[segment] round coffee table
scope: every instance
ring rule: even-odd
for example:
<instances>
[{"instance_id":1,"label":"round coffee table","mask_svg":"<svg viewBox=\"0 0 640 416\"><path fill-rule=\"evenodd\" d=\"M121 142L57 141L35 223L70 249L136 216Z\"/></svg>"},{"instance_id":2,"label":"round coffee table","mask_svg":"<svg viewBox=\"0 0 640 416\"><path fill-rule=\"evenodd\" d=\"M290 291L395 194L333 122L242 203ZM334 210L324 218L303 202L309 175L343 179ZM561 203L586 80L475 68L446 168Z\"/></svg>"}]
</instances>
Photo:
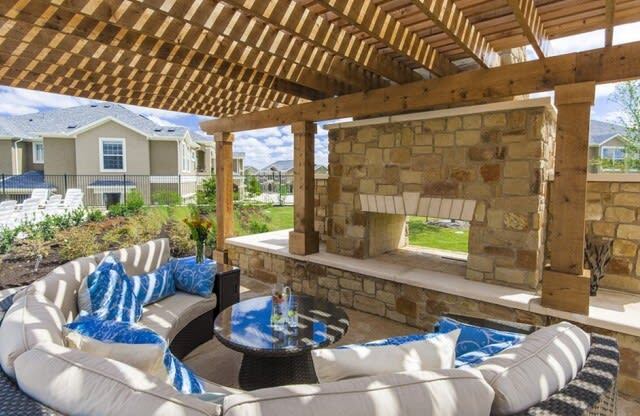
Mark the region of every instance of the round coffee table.
<instances>
[{"instance_id":1,"label":"round coffee table","mask_svg":"<svg viewBox=\"0 0 640 416\"><path fill-rule=\"evenodd\" d=\"M337 341L347 332L349 325L348 317L344 310L324 300L308 296L297 296L299 322L298 327L294 328L286 326L280 329L271 326L272 296L259 297L242 301L227 308L219 314L215 320L214 328L215 336L226 346L244 354L239 375L239 385L246 390L252 390L283 385L317 383L317 379L310 354L311 350L329 345Z\"/></svg>"}]
</instances>

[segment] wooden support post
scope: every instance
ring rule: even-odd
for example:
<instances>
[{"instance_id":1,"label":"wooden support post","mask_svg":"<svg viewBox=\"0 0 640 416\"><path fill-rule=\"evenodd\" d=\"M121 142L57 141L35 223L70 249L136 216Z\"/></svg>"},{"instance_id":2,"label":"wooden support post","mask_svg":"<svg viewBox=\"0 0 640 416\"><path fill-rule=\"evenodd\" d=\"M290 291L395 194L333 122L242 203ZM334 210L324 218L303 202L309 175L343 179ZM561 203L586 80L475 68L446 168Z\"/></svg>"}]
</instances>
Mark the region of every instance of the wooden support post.
<instances>
[{"instance_id":1,"label":"wooden support post","mask_svg":"<svg viewBox=\"0 0 640 416\"><path fill-rule=\"evenodd\" d=\"M225 245L225 239L233 235L233 141L234 137L232 133L223 132L214 134L216 150L216 164L215 168L216 174L216 183L217 187L216 198L217 240L215 254L215 260L219 263L228 264L228 254Z\"/></svg>"},{"instance_id":2,"label":"wooden support post","mask_svg":"<svg viewBox=\"0 0 640 416\"><path fill-rule=\"evenodd\" d=\"M294 138L294 230L289 235L289 253L300 255L306 255L318 252L319 248L319 234L314 229L314 204L315 182L314 139L316 128L314 122L305 121L292 123L292 131Z\"/></svg>"},{"instance_id":3,"label":"wooden support post","mask_svg":"<svg viewBox=\"0 0 640 416\"><path fill-rule=\"evenodd\" d=\"M551 191L551 202L549 210L552 221L549 235L550 269L543 272L542 303L545 306L576 313L588 314L589 302L589 280L584 271L585 218L590 112L594 102L595 90L595 82L586 82L555 87L555 102L558 109L556 143L555 176Z\"/></svg>"}]
</instances>

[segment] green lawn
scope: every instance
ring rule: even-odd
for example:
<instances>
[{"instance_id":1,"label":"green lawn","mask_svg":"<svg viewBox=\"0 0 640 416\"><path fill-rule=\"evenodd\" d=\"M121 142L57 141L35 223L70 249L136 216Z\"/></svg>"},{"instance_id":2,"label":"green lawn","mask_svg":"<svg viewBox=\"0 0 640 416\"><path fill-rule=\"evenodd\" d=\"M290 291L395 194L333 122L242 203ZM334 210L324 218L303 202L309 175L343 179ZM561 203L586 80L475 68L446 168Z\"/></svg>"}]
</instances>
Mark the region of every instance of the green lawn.
<instances>
[{"instance_id":1,"label":"green lawn","mask_svg":"<svg viewBox=\"0 0 640 416\"><path fill-rule=\"evenodd\" d=\"M468 252L468 240L469 234L468 230L462 230L439 227L426 224L424 217L408 217L409 227L409 241L411 245L447 250L453 251Z\"/></svg>"},{"instance_id":2,"label":"green lawn","mask_svg":"<svg viewBox=\"0 0 640 416\"><path fill-rule=\"evenodd\" d=\"M270 220L268 224L269 230L272 231L293 228L293 207L289 206L282 207L272 207L265 210L269 216Z\"/></svg>"},{"instance_id":3,"label":"green lawn","mask_svg":"<svg viewBox=\"0 0 640 416\"><path fill-rule=\"evenodd\" d=\"M464 252L468 252L468 230L461 230L445 228L427 225L424 217L409 217L409 240L411 245L454 251ZM265 210L269 215L270 219L268 226L271 231L293 228L293 207L272 207Z\"/></svg>"}]
</instances>

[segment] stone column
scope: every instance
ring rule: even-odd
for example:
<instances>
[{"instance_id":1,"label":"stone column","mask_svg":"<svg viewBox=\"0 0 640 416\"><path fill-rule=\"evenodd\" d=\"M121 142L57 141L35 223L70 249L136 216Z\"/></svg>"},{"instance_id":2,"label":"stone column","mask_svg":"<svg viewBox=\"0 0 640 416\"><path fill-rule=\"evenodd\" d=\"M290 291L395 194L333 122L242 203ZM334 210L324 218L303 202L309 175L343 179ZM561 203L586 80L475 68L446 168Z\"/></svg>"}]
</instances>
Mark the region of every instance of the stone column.
<instances>
[{"instance_id":1,"label":"stone column","mask_svg":"<svg viewBox=\"0 0 640 416\"><path fill-rule=\"evenodd\" d=\"M227 250L225 246L225 238L233 236L233 141L234 137L232 133L223 132L214 134L216 150L216 181L217 187L216 198L217 236L217 246L215 252L215 259L220 263L228 263L228 259Z\"/></svg>"},{"instance_id":2,"label":"stone column","mask_svg":"<svg viewBox=\"0 0 640 416\"><path fill-rule=\"evenodd\" d=\"M546 306L577 313L588 314L589 300L589 280L584 273L584 254L586 199L590 113L595 98L595 82L586 82L555 87L555 103L558 110L557 119L555 174L551 190L549 212L551 219L549 233L550 268L543 273L542 303Z\"/></svg>"},{"instance_id":3,"label":"stone column","mask_svg":"<svg viewBox=\"0 0 640 416\"><path fill-rule=\"evenodd\" d=\"M294 136L294 229L289 236L289 253L300 255L306 255L318 252L319 248L319 235L314 229L314 198L315 186L314 169L315 165L314 156L314 138L316 131L316 125L312 122L303 121L292 124L292 132Z\"/></svg>"}]
</instances>

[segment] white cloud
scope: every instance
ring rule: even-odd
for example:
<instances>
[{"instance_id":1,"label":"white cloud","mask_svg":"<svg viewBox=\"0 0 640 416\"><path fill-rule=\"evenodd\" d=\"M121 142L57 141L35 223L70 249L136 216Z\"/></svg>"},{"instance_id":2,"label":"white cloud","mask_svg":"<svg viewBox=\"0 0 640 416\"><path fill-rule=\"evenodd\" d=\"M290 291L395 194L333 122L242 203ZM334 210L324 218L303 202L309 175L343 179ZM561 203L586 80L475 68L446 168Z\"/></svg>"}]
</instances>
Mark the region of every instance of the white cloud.
<instances>
[{"instance_id":1,"label":"white cloud","mask_svg":"<svg viewBox=\"0 0 640 416\"><path fill-rule=\"evenodd\" d=\"M161 126L177 126L179 125L175 123L155 115L151 114L145 114L146 117L150 120Z\"/></svg>"},{"instance_id":2,"label":"white cloud","mask_svg":"<svg viewBox=\"0 0 640 416\"><path fill-rule=\"evenodd\" d=\"M640 40L640 22L633 23L616 26L614 29L614 33L613 42L614 45L632 42Z\"/></svg>"},{"instance_id":3,"label":"white cloud","mask_svg":"<svg viewBox=\"0 0 640 416\"><path fill-rule=\"evenodd\" d=\"M0 87L0 113L12 115L25 114L36 112L43 109L62 108L70 107L87 104L93 101L87 99L37 91L17 88L5 87Z\"/></svg>"}]
</instances>

